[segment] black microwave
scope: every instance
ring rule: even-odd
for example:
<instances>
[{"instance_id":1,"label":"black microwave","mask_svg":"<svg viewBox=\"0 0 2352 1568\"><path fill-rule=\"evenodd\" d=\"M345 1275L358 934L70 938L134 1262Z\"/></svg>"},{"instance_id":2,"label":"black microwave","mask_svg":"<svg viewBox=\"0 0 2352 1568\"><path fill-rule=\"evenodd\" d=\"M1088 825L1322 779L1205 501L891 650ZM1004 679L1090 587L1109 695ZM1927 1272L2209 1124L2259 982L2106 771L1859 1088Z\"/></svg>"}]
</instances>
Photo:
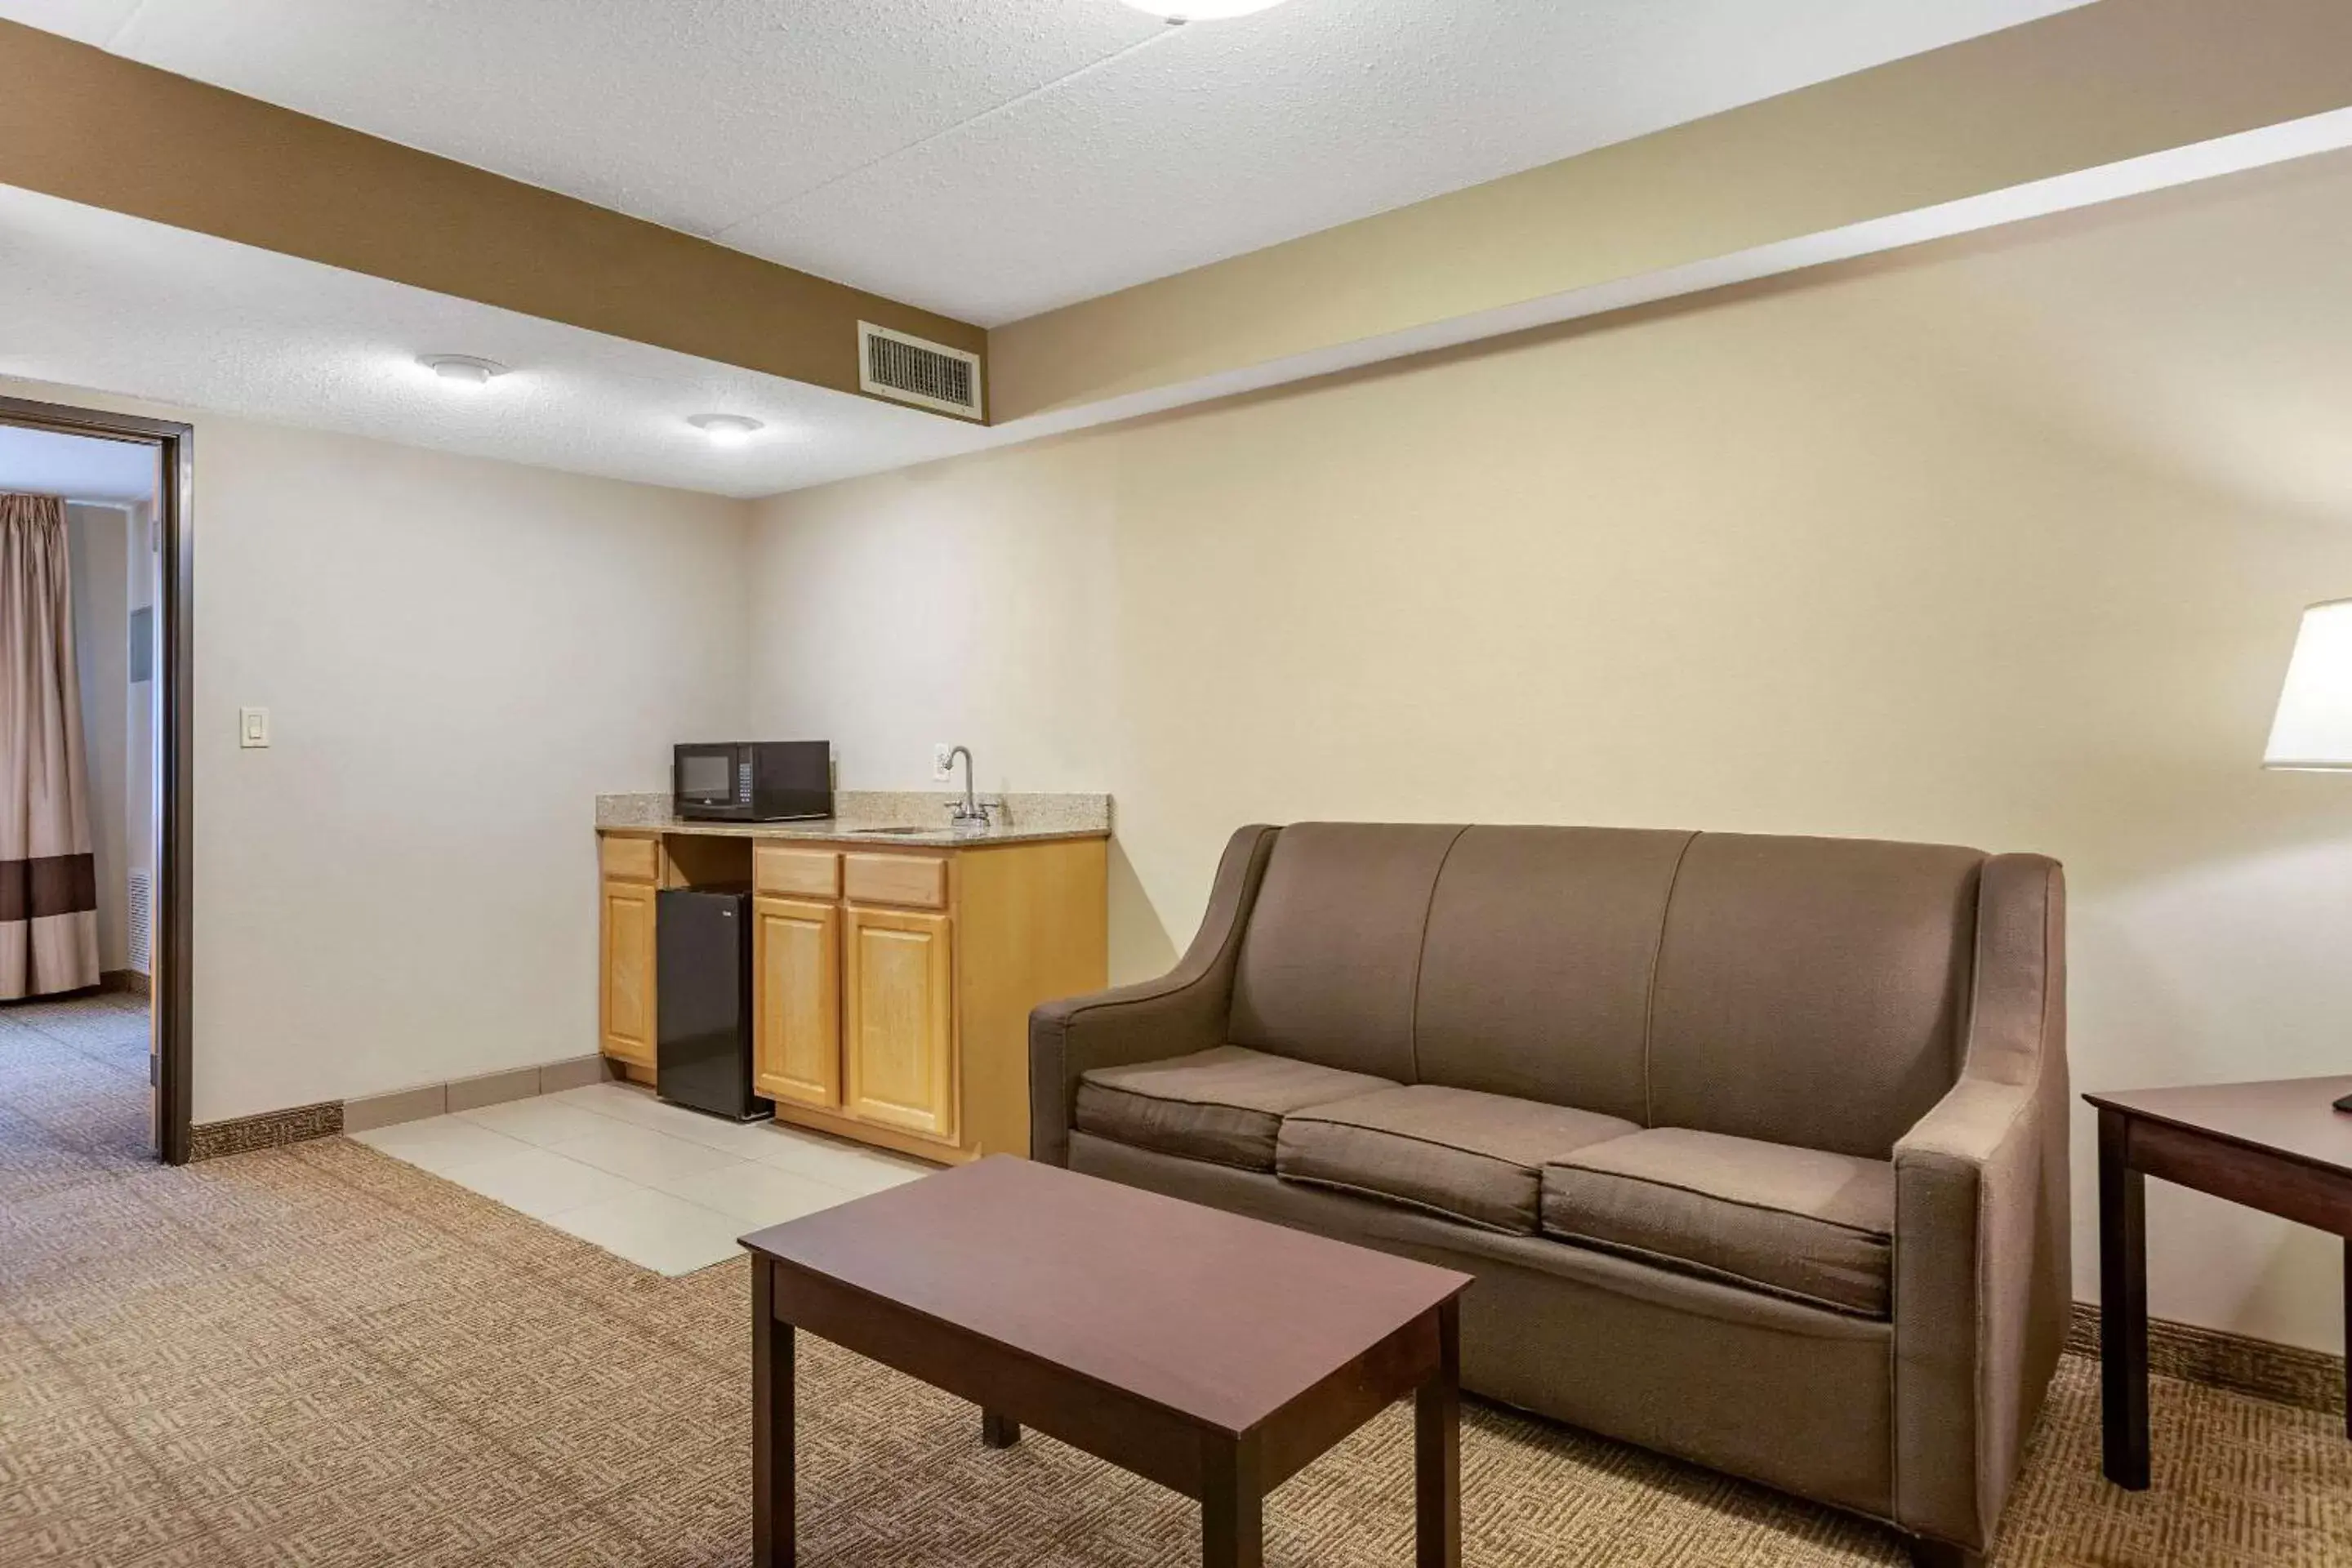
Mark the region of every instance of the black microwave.
<instances>
[{"instance_id":1,"label":"black microwave","mask_svg":"<svg viewBox=\"0 0 2352 1568\"><path fill-rule=\"evenodd\" d=\"M762 822L830 818L834 808L828 742L681 742L674 747L673 781L674 813L679 818Z\"/></svg>"}]
</instances>

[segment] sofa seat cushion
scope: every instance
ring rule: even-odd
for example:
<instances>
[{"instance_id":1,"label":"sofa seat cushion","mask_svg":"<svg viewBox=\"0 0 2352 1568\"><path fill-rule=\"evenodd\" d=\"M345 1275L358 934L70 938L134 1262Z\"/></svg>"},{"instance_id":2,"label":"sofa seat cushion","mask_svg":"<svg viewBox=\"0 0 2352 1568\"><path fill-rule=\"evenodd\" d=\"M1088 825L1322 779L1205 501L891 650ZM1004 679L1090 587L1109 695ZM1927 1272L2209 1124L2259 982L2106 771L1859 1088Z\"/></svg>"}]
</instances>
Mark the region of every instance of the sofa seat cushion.
<instances>
[{"instance_id":1,"label":"sofa seat cushion","mask_svg":"<svg viewBox=\"0 0 2352 1568\"><path fill-rule=\"evenodd\" d=\"M1181 1058L1085 1072L1077 1088L1073 1122L1077 1129L1133 1146L1263 1172L1275 1169L1276 1139L1283 1117L1292 1111L1392 1086L1390 1080L1233 1046L1223 1046Z\"/></svg>"},{"instance_id":2,"label":"sofa seat cushion","mask_svg":"<svg viewBox=\"0 0 2352 1568\"><path fill-rule=\"evenodd\" d=\"M1656 1129L1582 1150L1549 1163L1543 1174L1543 1233L1848 1313L1883 1319L1889 1314L1895 1182L1891 1163L1682 1129Z\"/></svg>"},{"instance_id":3,"label":"sofa seat cushion","mask_svg":"<svg viewBox=\"0 0 2352 1568\"><path fill-rule=\"evenodd\" d=\"M1541 1172L1548 1161L1639 1131L1634 1122L1538 1101L1431 1085L1389 1088L1303 1110L1284 1118L1277 1144L1276 1173L1283 1177L1401 1203L1498 1231L1532 1235L1538 1227Z\"/></svg>"}]
</instances>

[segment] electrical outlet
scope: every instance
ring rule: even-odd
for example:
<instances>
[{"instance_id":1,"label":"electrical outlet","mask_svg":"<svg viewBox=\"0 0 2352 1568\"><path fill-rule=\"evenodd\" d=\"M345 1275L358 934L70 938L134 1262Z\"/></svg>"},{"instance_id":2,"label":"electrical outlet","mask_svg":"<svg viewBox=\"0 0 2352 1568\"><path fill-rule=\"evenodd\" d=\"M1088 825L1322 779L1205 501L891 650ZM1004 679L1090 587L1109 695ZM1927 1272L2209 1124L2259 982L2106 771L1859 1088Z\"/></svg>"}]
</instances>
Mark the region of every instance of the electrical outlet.
<instances>
[{"instance_id":1,"label":"electrical outlet","mask_svg":"<svg viewBox=\"0 0 2352 1568\"><path fill-rule=\"evenodd\" d=\"M933 749L932 773L934 782L950 782L955 774L951 753L954 749L954 743L936 743Z\"/></svg>"}]
</instances>

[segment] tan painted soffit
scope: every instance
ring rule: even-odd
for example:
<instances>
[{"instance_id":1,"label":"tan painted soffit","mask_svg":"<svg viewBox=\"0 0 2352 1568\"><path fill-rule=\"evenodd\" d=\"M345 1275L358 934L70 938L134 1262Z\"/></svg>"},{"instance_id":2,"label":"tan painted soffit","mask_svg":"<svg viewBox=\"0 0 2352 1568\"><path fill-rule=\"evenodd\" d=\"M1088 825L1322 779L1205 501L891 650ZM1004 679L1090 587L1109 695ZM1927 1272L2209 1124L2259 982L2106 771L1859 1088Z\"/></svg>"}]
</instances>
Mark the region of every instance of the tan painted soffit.
<instances>
[{"instance_id":1,"label":"tan painted soffit","mask_svg":"<svg viewBox=\"0 0 2352 1568\"><path fill-rule=\"evenodd\" d=\"M982 330L569 197L121 58L35 28L0 20L0 183L670 350L846 393L860 392L856 322L866 320L969 352L985 351Z\"/></svg>"},{"instance_id":2,"label":"tan painted soffit","mask_svg":"<svg viewBox=\"0 0 2352 1568\"><path fill-rule=\"evenodd\" d=\"M2352 4L2345 0L2105 0L995 329L989 335L992 419L1058 426L1079 408L1150 405L1153 390L1239 382L1251 367L1327 360L1343 345L1394 338L1633 279L1698 270L1703 264L2200 144L2352 107Z\"/></svg>"}]
</instances>

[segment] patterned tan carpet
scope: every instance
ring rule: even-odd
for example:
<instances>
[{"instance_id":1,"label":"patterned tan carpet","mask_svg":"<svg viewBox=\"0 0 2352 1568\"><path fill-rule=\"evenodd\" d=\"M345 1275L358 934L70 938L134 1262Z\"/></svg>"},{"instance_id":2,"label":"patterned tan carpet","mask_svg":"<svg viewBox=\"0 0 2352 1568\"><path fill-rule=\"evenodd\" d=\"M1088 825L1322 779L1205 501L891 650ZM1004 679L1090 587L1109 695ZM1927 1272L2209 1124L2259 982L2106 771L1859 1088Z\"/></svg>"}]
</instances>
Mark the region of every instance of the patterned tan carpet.
<instances>
[{"instance_id":1,"label":"patterned tan carpet","mask_svg":"<svg viewBox=\"0 0 2352 1568\"><path fill-rule=\"evenodd\" d=\"M167 1171L136 1156L144 1087L105 1057L121 1021L52 1025L0 1011L0 1562L239 1568L247 1564L739 1564L748 1561L748 1271L740 1259L676 1281L662 1278L341 1138ZM1181 1564L1198 1561L1192 1507L1034 1434L1002 1454L982 1448L970 1406L803 1337L804 1562L900 1568ZM2156 1384L2156 1487L2134 1498L2097 1477L2095 1366L2069 1359L2003 1534L2002 1564L2352 1564L2352 1449L2329 1418L2165 1379ZM1474 1565L1875 1564L1904 1561L1896 1540L1874 1527L1609 1443L1496 1410L1473 1408L1465 1437L1465 1562ZM1370 1568L1410 1561L1410 1428L1400 1407L1277 1492L1269 1510L1268 1561L1296 1568Z\"/></svg>"}]
</instances>

